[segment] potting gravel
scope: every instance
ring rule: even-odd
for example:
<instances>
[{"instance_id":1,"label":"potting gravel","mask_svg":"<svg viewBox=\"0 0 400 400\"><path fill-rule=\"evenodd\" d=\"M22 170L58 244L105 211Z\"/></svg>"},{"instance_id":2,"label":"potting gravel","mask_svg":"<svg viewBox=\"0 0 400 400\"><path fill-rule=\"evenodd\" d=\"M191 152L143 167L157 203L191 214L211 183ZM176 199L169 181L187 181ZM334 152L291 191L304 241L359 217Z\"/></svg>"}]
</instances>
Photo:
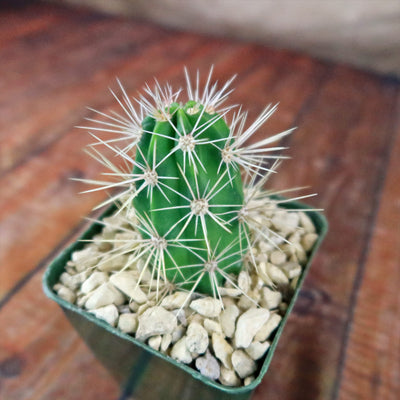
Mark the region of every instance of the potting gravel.
<instances>
[{"instance_id":1,"label":"potting gravel","mask_svg":"<svg viewBox=\"0 0 400 400\"><path fill-rule=\"evenodd\" d=\"M257 234L253 249L254 258L248 257L246 266L237 277L233 277L236 287L227 282L220 290L222 300L195 293L191 295L169 283L165 284L158 293L149 273L142 274L141 287L137 284L144 263L142 259L126 267L129 253L109 257L110 251L116 250L134 236L140 238L139 231L128 233L119 227L126 226L126 220L119 215L113 215L104 219L104 227L83 250L74 252L54 289L61 298L84 309L125 333L147 343L150 347L198 370L202 374L227 386L243 386L252 382L270 345L273 336L281 321L307 260L307 254L312 248L318 237L312 221L305 212L280 208L272 200L268 207L256 216L269 240Z\"/></svg>"}]
</instances>

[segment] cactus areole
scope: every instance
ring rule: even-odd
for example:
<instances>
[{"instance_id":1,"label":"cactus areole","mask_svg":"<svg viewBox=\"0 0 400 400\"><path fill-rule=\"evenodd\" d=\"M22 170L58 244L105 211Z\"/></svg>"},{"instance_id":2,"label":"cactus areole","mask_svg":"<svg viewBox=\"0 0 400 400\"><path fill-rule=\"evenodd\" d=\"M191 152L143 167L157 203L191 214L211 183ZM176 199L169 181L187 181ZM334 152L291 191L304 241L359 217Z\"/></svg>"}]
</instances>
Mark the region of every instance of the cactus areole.
<instances>
[{"instance_id":1,"label":"cactus areole","mask_svg":"<svg viewBox=\"0 0 400 400\"><path fill-rule=\"evenodd\" d=\"M137 146L134 174L139 174L143 165L156 166L147 170L144 179L136 182L137 194L133 201L135 210L159 235L151 238L164 248L164 258L161 272L168 280L179 284L185 289L189 289L196 283L196 290L204 293L215 294L215 287L223 285L224 277L219 271L223 270L225 274L238 274L242 267L242 257L247 245L244 237L239 228L239 219L235 217L243 206L243 185L239 166L233 161L224 159L224 150L232 139L229 136L229 128L221 115L193 101L189 101L184 106L174 103L164 110L163 118L146 117L143 122L143 134ZM143 234L149 236L148 230L143 228Z\"/></svg>"}]
</instances>

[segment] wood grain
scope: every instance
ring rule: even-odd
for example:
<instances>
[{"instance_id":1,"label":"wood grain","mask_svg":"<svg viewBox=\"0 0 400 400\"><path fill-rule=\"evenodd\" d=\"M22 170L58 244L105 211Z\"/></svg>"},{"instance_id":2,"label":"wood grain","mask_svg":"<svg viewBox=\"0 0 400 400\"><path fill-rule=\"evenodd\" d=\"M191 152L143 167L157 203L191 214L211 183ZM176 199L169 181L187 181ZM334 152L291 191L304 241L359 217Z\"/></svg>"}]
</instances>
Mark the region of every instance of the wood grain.
<instances>
[{"instance_id":1,"label":"wood grain","mask_svg":"<svg viewBox=\"0 0 400 400\"><path fill-rule=\"evenodd\" d=\"M380 206L376 216L374 228L374 233L371 237L364 261L363 272L359 275L352 322L347 345L346 358L343 373L342 383L339 394L340 400L370 398L394 400L398 398L400 391L400 373L399 366L400 344L400 294L398 285L400 281L400 201L400 188L399 182L400 160L398 155L400 150L400 137L398 127L390 147L390 153L381 182L383 189L380 195ZM399 116L399 106L395 114Z\"/></svg>"},{"instance_id":2,"label":"wood grain","mask_svg":"<svg viewBox=\"0 0 400 400\"><path fill-rule=\"evenodd\" d=\"M206 73L211 64L215 64L215 78L223 81L238 72L231 101L249 108L249 118L253 118L269 103L280 102L279 110L259 133L259 137L298 125L298 131L285 141L292 159L285 162L271 185L278 188L308 185L320 195L309 202L324 209L330 224L329 236L314 263L301 295L282 337L269 371L253 399L306 400L395 399L400 389L399 263L400 254L399 157L400 145L399 102L399 82L338 65L323 63L301 55L255 45L166 30L143 22L107 17L88 12L32 4L19 10L0 10L0 37L0 315L0 398L10 400L118 398L119 388L89 352L66 321L61 311L42 294L40 282L44 265L83 228L82 219L106 194L77 195L85 186L69 179L73 177L96 178L102 171L95 161L83 155L82 148L90 142L90 136L72 127L84 124L84 117L93 117L86 105L104 111L116 108L107 86L116 88L115 77L119 77L132 95L155 76L162 82L169 81L177 87L183 84L183 66Z\"/></svg>"}]
</instances>

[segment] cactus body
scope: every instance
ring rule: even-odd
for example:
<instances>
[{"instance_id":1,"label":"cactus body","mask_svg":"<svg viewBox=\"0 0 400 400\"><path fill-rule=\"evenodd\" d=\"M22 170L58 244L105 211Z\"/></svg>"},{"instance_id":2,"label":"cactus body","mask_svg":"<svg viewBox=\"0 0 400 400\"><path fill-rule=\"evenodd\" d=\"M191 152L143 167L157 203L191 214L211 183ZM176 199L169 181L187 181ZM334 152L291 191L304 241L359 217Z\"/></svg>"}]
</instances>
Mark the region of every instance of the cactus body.
<instances>
[{"instance_id":1,"label":"cactus body","mask_svg":"<svg viewBox=\"0 0 400 400\"><path fill-rule=\"evenodd\" d=\"M189 290L196 281L197 291L210 294L215 293L215 287L222 285L224 277L216 270L211 274L215 261L215 254L229 247L229 253L218 262L218 268L223 269L225 273L238 273L242 266L242 250L245 246L239 234L239 226L238 219L231 219L243 205L243 186L240 173L229 173L227 165L222 162L221 150L229 138L229 129L221 115L208 113L192 100L183 106L172 104L168 110L169 120L158 121L154 118L148 116L143 123L144 132L136 152L136 162L140 165L158 166L153 171L153 178L168 177L160 188L154 187L151 194L145 189L139 192L133 201L137 213L148 218L160 238L170 239L173 243L165 250L164 271L166 278ZM142 179L135 183L137 190L146 184ZM140 174L140 168L135 165L134 174Z\"/></svg>"},{"instance_id":2,"label":"cactus body","mask_svg":"<svg viewBox=\"0 0 400 400\"><path fill-rule=\"evenodd\" d=\"M90 191L120 187L125 189L102 204L116 202L128 225L134 221L142 237L124 243L119 253L110 253L110 259L125 254L128 260L121 270L133 267L136 262L141 274L137 284L144 282L143 286L151 287L154 283L165 292L171 282L182 289L220 296L219 288L227 281L228 286L239 289L236 277L243 266L249 267L249 263L256 267L256 257L253 250L253 244L256 237L262 237L272 245L276 246L266 223L259 216L258 207L265 211L266 195L262 188L271 172L275 172L276 162L269 168L266 159L280 159L274 153L285 148L268 146L290 133L291 129L265 138L258 142L247 144L256 130L272 115L276 107L267 106L257 119L246 128L246 114L239 109L234 113L229 127L225 120L225 115L232 107L219 109L230 93L229 86L233 79L229 80L220 90L216 83L211 85L211 70L203 92L199 87L199 74L196 79L197 85L193 90L189 77L186 71L188 101L184 103L177 102L180 92L174 92L168 84L163 88L157 82L154 90L146 86L145 91L149 97L141 96L137 100L140 108L136 110L121 84L122 100L113 93L125 115L97 113L108 120L88 119L101 127L88 127L92 130L117 133L122 137L116 139L104 140L92 134L98 140L90 149L89 153L111 171L107 174L120 181L104 181L82 180L88 183L101 186ZM98 145L105 146L117 156L122 157L126 168L119 167L98 150ZM118 145L127 141L128 145L122 148ZM130 217L133 205L134 217Z\"/></svg>"}]
</instances>

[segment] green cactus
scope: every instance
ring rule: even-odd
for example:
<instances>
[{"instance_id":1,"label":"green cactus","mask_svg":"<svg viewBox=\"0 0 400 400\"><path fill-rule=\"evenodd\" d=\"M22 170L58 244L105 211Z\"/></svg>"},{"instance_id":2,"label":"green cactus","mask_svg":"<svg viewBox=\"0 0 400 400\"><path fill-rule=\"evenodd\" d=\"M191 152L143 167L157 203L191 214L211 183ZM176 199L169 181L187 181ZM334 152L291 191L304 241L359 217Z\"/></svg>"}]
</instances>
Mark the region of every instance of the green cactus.
<instances>
[{"instance_id":1,"label":"green cactus","mask_svg":"<svg viewBox=\"0 0 400 400\"><path fill-rule=\"evenodd\" d=\"M239 235L239 220L231 221L233 214L237 214L243 204L243 187L241 175L237 172L230 176L227 164L221 165L223 147L229 136L229 129L220 114L208 114L204 106L190 100L184 105L172 104L166 112L170 115L167 121L163 120L158 121L152 117L147 117L143 124L145 131L138 145L133 173L140 175L145 165L156 166L145 171L144 179L136 182L137 195L133 203L138 214L148 216L158 235L181 243L186 246L171 246L165 259L165 276L168 280L181 283L183 288L190 289L193 280L200 276L204 268L212 270L212 253L218 248L223 249L231 245L230 252L218 266L228 273L238 273L242 266L242 257L241 250L245 245ZM212 294L214 285L221 286L224 280L222 275L215 271L213 275L204 273L197 284L197 291ZM159 176L164 178L164 182L155 187ZM152 192L139 189L142 187L152 188ZM187 246L194 247L188 252ZM203 259L207 260L204 267Z\"/></svg>"},{"instance_id":2,"label":"green cactus","mask_svg":"<svg viewBox=\"0 0 400 400\"><path fill-rule=\"evenodd\" d=\"M122 187L126 189L104 203L118 201L120 209L129 214L133 209L142 238L125 252L131 254L130 263L142 257L146 260L142 274L148 266L156 282L171 282L183 289L219 296L219 289L227 279L232 286L237 287L233 276L237 275L243 267L245 255L250 251L253 238L249 234L249 228L270 240L263 230L252 217L248 204L254 193L243 185L243 177L250 182L250 187L258 189L257 177L275 172L275 165L269 167L265 162L267 158L278 159L283 157L274 154L284 147L266 147L292 131L285 131L249 145L247 141L275 110L276 106L266 108L255 122L245 129L247 114L237 111L228 126L225 115L234 107L220 107L229 94L230 79L219 91L216 84L210 86L211 72L201 96L197 76L197 87L193 90L186 71L188 101L184 103L177 102L180 92L174 93L168 84L164 89L157 82L154 91L148 87L144 90L149 97L141 96L138 100L140 111L135 111L131 101L122 87L123 97L121 101L114 93L126 116L99 113L108 120L89 119L102 126L89 129L118 133L122 137L105 141L93 135L97 141L91 148L91 154L113 172L108 174L118 178L117 182L85 181L99 186L96 190ZM96 148L100 143L125 160L125 169L116 166ZM128 144L121 149L119 143L126 140Z\"/></svg>"}]
</instances>

